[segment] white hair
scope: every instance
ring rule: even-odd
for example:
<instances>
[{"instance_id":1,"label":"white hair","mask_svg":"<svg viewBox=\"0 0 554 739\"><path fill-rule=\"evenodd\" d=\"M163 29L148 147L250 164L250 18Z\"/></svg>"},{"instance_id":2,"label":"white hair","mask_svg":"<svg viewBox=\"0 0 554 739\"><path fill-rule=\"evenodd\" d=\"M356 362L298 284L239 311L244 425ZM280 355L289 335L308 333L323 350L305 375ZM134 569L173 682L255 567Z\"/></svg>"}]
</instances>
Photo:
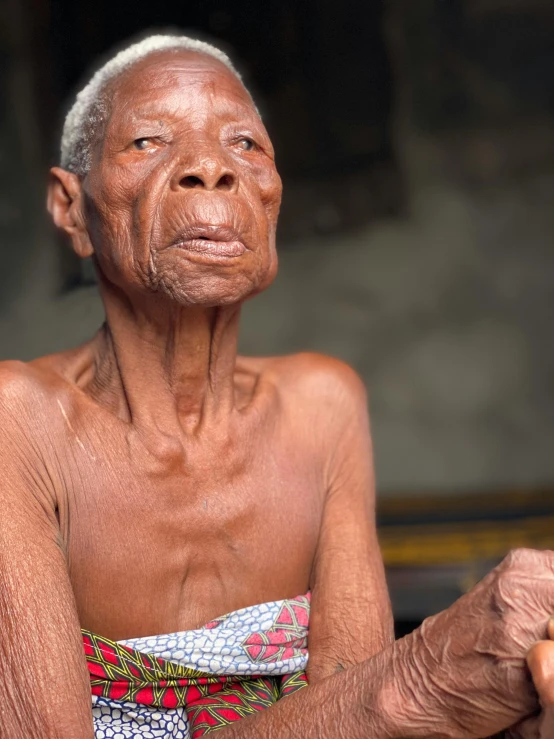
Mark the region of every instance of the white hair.
<instances>
[{"instance_id":1,"label":"white hair","mask_svg":"<svg viewBox=\"0 0 554 739\"><path fill-rule=\"evenodd\" d=\"M107 111L107 101L103 94L108 83L130 67L145 57L155 52L174 49L191 51L206 54L220 61L242 81L240 75L227 55L222 51L209 43L181 35L152 35L122 50L104 64L78 94L65 119L61 141L61 164L63 168L83 177L91 167L91 146L95 133L103 124Z\"/></svg>"}]
</instances>

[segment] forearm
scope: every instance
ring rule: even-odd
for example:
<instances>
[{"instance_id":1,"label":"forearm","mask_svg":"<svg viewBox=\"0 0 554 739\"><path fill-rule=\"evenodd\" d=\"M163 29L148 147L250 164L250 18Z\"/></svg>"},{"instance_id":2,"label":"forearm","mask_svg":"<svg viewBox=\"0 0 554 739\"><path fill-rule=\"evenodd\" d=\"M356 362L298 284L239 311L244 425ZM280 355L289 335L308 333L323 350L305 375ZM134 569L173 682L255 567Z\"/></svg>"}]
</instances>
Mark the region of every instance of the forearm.
<instances>
[{"instance_id":1,"label":"forearm","mask_svg":"<svg viewBox=\"0 0 554 739\"><path fill-rule=\"evenodd\" d=\"M383 678L390 655L383 652L367 662L325 679L280 701L270 709L233 724L222 731L221 739L339 739L343 737L351 739L392 739L386 713L381 712L379 702L382 694Z\"/></svg>"},{"instance_id":2,"label":"forearm","mask_svg":"<svg viewBox=\"0 0 554 739\"><path fill-rule=\"evenodd\" d=\"M414 702L419 700L416 685L410 685L410 665L412 646L409 640L400 640L379 654L361 664L345 670L280 701L270 709L231 725L222 731L220 739L343 739L428 739L448 736L446 725L439 727L430 725ZM411 700L405 706L406 695L412 693Z\"/></svg>"}]
</instances>

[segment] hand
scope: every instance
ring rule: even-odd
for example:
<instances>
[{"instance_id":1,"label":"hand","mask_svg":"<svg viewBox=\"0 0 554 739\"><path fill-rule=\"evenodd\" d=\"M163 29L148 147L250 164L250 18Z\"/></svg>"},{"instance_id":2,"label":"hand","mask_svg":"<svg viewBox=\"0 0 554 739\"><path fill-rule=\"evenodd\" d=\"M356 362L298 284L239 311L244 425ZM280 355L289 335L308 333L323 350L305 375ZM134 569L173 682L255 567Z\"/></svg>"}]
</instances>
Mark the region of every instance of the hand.
<instances>
[{"instance_id":1,"label":"hand","mask_svg":"<svg viewBox=\"0 0 554 739\"><path fill-rule=\"evenodd\" d=\"M554 641L544 641L536 645L529 654L527 660L532 676L535 687L539 695L542 711L539 721L539 739L553 739L554 735ZM548 628L549 639L554 639L554 623L551 619Z\"/></svg>"},{"instance_id":2,"label":"hand","mask_svg":"<svg viewBox=\"0 0 554 739\"><path fill-rule=\"evenodd\" d=\"M553 739L554 735L554 641L543 641L535 645L528 654L527 661L535 687L538 693L542 710L539 715L525 721L508 733L507 739ZM548 635L550 639L554 639L554 618L548 623Z\"/></svg>"},{"instance_id":3,"label":"hand","mask_svg":"<svg viewBox=\"0 0 554 739\"><path fill-rule=\"evenodd\" d=\"M445 611L427 620L407 639L411 639L407 668L402 681L402 704L396 708L416 716L416 725L421 727L421 734L410 734L415 736L475 739L493 735L534 714L539 709L537 696L526 663L526 656L533 645L547 637L547 625L554 610L554 551L517 550L513 552L479 584ZM547 700L554 705L554 656L549 652L549 661L544 659L544 645L541 652L530 654L531 665L551 666L548 688L543 690ZM542 738L554 739L554 733L545 733Z\"/></svg>"}]
</instances>

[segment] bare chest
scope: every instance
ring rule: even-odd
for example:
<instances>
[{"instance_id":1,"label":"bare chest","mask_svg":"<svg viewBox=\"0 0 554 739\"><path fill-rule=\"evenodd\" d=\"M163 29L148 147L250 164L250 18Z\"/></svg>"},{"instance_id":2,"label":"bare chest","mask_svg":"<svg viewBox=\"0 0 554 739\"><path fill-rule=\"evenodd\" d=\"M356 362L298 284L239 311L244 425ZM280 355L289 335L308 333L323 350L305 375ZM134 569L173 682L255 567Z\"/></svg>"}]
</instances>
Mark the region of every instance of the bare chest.
<instances>
[{"instance_id":1,"label":"bare chest","mask_svg":"<svg viewBox=\"0 0 554 739\"><path fill-rule=\"evenodd\" d=\"M187 454L158 458L146 452L138 456L110 440L92 454L78 454L79 471L71 477L78 483L66 496L68 503L60 522L67 549L71 578L82 625L114 639L193 628L219 615L250 604L298 595L308 589L323 507L324 492L317 461L301 444L258 436L223 444L208 438Z\"/></svg>"}]
</instances>

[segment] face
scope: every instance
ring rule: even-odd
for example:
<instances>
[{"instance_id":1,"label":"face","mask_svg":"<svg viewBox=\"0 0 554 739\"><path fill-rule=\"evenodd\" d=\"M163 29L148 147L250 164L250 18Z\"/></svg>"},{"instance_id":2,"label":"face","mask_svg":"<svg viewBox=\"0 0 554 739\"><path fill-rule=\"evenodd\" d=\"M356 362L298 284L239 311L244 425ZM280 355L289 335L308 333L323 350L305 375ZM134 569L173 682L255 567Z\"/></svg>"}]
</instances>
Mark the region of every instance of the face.
<instances>
[{"instance_id":1,"label":"face","mask_svg":"<svg viewBox=\"0 0 554 739\"><path fill-rule=\"evenodd\" d=\"M83 222L99 267L106 279L130 293L156 293L184 305L216 306L238 302L259 292L270 283L276 272L275 234L282 186L275 167L273 151L269 137L244 86L223 64L203 54L171 51L148 56L116 80L108 91L111 98L109 116L102 139L94 149L92 167L81 184Z\"/></svg>"}]
</instances>

